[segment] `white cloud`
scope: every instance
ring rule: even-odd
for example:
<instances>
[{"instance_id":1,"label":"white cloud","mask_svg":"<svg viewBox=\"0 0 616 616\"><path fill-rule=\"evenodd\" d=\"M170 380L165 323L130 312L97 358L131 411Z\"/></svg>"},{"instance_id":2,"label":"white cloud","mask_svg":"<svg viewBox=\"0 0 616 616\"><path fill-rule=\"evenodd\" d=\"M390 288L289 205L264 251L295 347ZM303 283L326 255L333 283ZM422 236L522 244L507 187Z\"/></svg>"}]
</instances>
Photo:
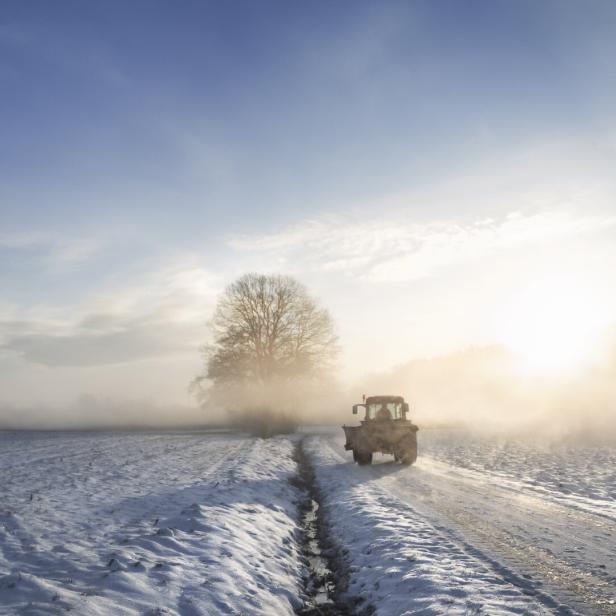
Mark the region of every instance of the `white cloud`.
<instances>
[{"instance_id":1,"label":"white cloud","mask_svg":"<svg viewBox=\"0 0 616 616\"><path fill-rule=\"evenodd\" d=\"M354 277L375 281L398 281L418 279L432 274L440 269L461 264L470 260L490 257L498 252L512 248L549 243L611 227L616 224L616 216L582 215L554 210L548 210L528 215L516 211L498 219L482 219L470 224L447 220L418 224L404 220L383 221L378 219L358 222L340 216L308 221L272 234L235 236L229 240L231 247L238 251L270 256L291 271L338 271Z\"/></svg>"},{"instance_id":2,"label":"white cloud","mask_svg":"<svg viewBox=\"0 0 616 616\"><path fill-rule=\"evenodd\" d=\"M5 307L0 318L0 348L18 353L27 361L54 366L76 366L99 365L130 362L141 359L189 353L196 355L196 348L204 342L206 320L217 295L216 278L192 259L183 259L170 266L143 274L138 281L132 280L97 292L76 305L39 306L20 311L18 307Z\"/></svg>"},{"instance_id":3,"label":"white cloud","mask_svg":"<svg viewBox=\"0 0 616 616\"><path fill-rule=\"evenodd\" d=\"M100 241L92 239L74 239L67 241L59 242L51 244L47 258L48 265L53 268L62 270L72 266L87 262L99 254L102 246Z\"/></svg>"},{"instance_id":4,"label":"white cloud","mask_svg":"<svg viewBox=\"0 0 616 616\"><path fill-rule=\"evenodd\" d=\"M80 238L74 237L62 237L49 233L32 232L24 233L0 234L0 248L6 249L20 253L28 253L35 256L47 269L56 272L64 271L74 266L87 262L99 254L103 246L101 240L85 237Z\"/></svg>"}]
</instances>

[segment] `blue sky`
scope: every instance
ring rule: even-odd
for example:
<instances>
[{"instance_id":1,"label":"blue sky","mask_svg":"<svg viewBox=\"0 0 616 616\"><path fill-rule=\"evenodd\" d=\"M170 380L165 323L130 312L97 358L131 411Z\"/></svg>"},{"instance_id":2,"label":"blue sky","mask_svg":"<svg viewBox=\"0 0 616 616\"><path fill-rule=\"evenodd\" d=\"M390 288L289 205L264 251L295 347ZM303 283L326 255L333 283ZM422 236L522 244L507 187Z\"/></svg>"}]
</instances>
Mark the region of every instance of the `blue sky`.
<instances>
[{"instance_id":1,"label":"blue sky","mask_svg":"<svg viewBox=\"0 0 616 616\"><path fill-rule=\"evenodd\" d=\"M58 401L83 393L139 396L150 384L131 385L142 361L156 362L161 371L176 361L178 378L165 399L184 399L184 385L196 365L193 340L206 336L205 322L219 289L247 268L289 272L308 283L338 319L350 375L376 368L357 360L357 334L368 327L383 337L382 318L404 325L403 345L385 352L388 366L410 355L444 351L491 337L477 306L468 305L468 321L442 312L447 325L434 320L447 288L468 280L459 297L467 299L481 271L500 259L515 263L514 282L533 270L554 277L574 245L580 256L574 264L598 263L595 290L605 286L601 268L612 264L616 130L616 5L611 2L416 1L398 2L6 2L0 8L0 284L1 364L13 380L2 389L9 402L31 399L26 383L43 377L58 382ZM417 331L403 320L397 297L421 307ZM391 302L385 312L352 309L375 293ZM481 290L484 305L491 298L498 294L497 285ZM453 255L442 250L452 236L460 245Z\"/></svg>"},{"instance_id":2,"label":"blue sky","mask_svg":"<svg viewBox=\"0 0 616 616\"><path fill-rule=\"evenodd\" d=\"M576 130L601 130L613 112L614 80L612 65L615 10L611 3L523 3L515 2L287 3L183 3L182 9L171 2L117 3L5 3L2 18L2 119L6 134L2 151L2 197L11 225L79 226L118 223L171 227L183 236L197 224L207 224L218 230L237 226L238 220L259 208L262 225L320 211L333 201L349 201L436 179L472 156L488 155L526 140L567 135Z\"/></svg>"}]
</instances>

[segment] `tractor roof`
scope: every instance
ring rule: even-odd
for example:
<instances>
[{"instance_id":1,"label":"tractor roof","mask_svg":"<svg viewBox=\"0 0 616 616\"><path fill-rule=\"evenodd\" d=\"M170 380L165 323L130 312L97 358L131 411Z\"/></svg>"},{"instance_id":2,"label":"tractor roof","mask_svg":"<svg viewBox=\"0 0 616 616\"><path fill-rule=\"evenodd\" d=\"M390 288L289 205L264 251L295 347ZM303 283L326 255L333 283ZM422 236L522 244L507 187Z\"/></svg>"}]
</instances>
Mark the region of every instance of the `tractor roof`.
<instances>
[{"instance_id":1,"label":"tractor roof","mask_svg":"<svg viewBox=\"0 0 616 616\"><path fill-rule=\"evenodd\" d=\"M366 398L366 404L372 404L395 403L404 403L404 398L401 396L385 395L380 396L370 396Z\"/></svg>"}]
</instances>

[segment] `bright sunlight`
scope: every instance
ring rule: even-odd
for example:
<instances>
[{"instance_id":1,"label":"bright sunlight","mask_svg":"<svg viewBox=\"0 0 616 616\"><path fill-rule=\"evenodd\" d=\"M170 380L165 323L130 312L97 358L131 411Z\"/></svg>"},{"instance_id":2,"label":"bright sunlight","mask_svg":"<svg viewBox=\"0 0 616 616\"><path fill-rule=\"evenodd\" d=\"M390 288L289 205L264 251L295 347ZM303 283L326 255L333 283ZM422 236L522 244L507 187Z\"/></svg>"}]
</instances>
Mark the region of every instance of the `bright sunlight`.
<instances>
[{"instance_id":1,"label":"bright sunlight","mask_svg":"<svg viewBox=\"0 0 616 616\"><path fill-rule=\"evenodd\" d=\"M590 363L600 350L602 333L606 330L607 320L596 291L586 288L583 281L560 278L545 278L529 285L516 295L503 312L501 339L518 357L523 370L531 373L555 375L569 373L579 369Z\"/></svg>"}]
</instances>

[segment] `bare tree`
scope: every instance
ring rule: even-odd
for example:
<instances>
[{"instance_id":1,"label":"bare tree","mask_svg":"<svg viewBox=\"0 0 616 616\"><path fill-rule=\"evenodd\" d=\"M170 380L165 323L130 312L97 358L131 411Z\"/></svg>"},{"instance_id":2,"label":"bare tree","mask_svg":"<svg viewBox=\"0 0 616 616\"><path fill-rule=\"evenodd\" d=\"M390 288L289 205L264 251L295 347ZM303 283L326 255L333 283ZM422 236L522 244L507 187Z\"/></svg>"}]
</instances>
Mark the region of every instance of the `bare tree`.
<instances>
[{"instance_id":1,"label":"bare tree","mask_svg":"<svg viewBox=\"0 0 616 616\"><path fill-rule=\"evenodd\" d=\"M213 341L203 349L206 368L203 374L195 379L194 386L199 389L204 380L211 381L216 385L251 383L265 384L302 378L311 378L323 373L336 355L337 343L332 320L327 310L318 306L305 287L291 277L275 275L266 276L251 273L243 276L227 287L217 305L212 322Z\"/></svg>"}]
</instances>

